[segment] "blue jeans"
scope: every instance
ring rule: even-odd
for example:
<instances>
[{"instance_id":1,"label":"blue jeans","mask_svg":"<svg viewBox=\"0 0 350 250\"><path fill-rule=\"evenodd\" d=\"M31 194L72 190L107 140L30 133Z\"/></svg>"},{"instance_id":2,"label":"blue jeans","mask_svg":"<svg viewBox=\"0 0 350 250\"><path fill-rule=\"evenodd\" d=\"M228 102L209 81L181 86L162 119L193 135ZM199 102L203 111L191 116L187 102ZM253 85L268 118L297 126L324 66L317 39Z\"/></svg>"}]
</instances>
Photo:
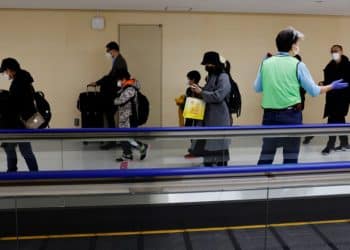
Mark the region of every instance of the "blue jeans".
<instances>
[{"instance_id":1,"label":"blue jeans","mask_svg":"<svg viewBox=\"0 0 350 250\"><path fill-rule=\"evenodd\" d=\"M38 165L30 143L28 142L20 142L16 143L3 143L2 145L6 153L7 159L7 167L8 167L7 171L10 172L16 172L17 170L17 161L16 146L18 145L20 151L25 160L29 170L32 171L38 171Z\"/></svg>"},{"instance_id":2,"label":"blue jeans","mask_svg":"<svg viewBox=\"0 0 350 250\"><path fill-rule=\"evenodd\" d=\"M257 165L266 164L272 164L274 159L277 148L282 147L283 149L283 163L285 164L298 163L298 157L300 149L300 137L278 137L276 138L263 138L263 144L259 160ZM265 110L263 118L263 125L298 125L302 124L302 112L294 109L289 109L280 111L272 110Z\"/></svg>"}]
</instances>

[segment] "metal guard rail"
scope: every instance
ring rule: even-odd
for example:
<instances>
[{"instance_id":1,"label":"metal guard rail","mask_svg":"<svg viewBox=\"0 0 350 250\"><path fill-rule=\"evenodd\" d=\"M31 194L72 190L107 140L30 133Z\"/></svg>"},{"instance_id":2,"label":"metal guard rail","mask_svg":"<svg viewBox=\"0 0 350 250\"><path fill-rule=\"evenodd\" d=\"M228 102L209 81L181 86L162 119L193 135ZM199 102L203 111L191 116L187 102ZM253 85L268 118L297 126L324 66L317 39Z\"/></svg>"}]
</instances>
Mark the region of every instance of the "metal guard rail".
<instances>
[{"instance_id":1,"label":"metal guard rail","mask_svg":"<svg viewBox=\"0 0 350 250\"><path fill-rule=\"evenodd\" d=\"M150 138L154 137L161 138L187 138L190 136L196 138L206 138L222 136L276 136L293 135L302 136L311 134L316 135L350 134L350 124L308 124L305 125L261 126L242 126L220 127L160 127L122 129L37 129L11 130L13 129L0 130L0 140L18 140L22 139L26 140L45 139L90 139L127 138L131 137L138 138Z\"/></svg>"}]
</instances>

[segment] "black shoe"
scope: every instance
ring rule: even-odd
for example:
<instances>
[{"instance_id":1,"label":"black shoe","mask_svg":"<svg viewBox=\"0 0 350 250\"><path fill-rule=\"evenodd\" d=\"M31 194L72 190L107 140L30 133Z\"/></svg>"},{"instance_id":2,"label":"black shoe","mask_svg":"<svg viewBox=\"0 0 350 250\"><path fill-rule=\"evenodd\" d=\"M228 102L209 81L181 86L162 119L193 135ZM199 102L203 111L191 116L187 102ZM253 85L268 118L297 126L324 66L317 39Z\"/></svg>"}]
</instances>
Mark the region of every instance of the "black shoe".
<instances>
[{"instance_id":1,"label":"black shoe","mask_svg":"<svg viewBox=\"0 0 350 250\"><path fill-rule=\"evenodd\" d=\"M141 146L140 153L140 160L144 160L146 158L149 147L149 146L148 144L144 144Z\"/></svg>"},{"instance_id":2,"label":"black shoe","mask_svg":"<svg viewBox=\"0 0 350 250\"><path fill-rule=\"evenodd\" d=\"M104 150L109 150L115 148L117 146L116 142L108 142L103 145L99 147L101 148L99 149Z\"/></svg>"},{"instance_id":3,"label":"black shoe","mask_svg":"<svg viewBox=\"0 0 350 250\"><path fill-rule=\"evenodd\" d=\"M118 162L120 162L133 160L133 155L132 154L128 155L123 154L123 155L115 160Z\"/></svg>"},{"instance_id":4,"label":"black shoe","mask_svg":"<svg viewBox=\"0 0 350 250\"><path fill-rule=\"evenodd\" d=\"M313 136L308 136L304 138L303 144L306 145L310 143L313 138Z\"/></svg>"},{"instance_id":5,"label":"black shoe","mask_svg":"<svg viewBox=\"0 0 350 250\"><path fill-rule=\"evenodd\" d=\"M330 154L331 151L335 149L333 148L325 147L322 151L321 153L324 155L326 155Z\"/></svg>"},{"instance_id":6,"label":"black shoe","mask_svg":"<svg viewBox=\"0 0 350 250\"><path fill-rule=\"evenodd\" d=\"M339 152L340 151L346 151L347 149L347 147L345 146L337 146L339 147L335 147L334 150Z\"/></svg>"}]
</instances>

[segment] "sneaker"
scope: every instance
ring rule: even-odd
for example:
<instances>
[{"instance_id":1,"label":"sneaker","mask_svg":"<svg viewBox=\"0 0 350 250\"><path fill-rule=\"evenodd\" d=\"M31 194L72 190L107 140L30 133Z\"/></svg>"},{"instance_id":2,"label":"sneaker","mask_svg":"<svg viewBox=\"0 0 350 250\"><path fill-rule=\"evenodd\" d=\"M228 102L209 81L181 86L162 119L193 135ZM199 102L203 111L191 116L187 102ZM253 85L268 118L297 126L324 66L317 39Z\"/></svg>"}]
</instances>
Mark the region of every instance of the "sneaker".
<instances>
[{"instance_id":1,"label":"sneaker","mask_svg":"<svg viewBox=\"0 0 350 250\"><path fill-rule=\"evenodd\" d=\"M148 152L149 146L148 144L143 144L140 149L140 160L144 160L146 157Z\"/></svg>"},{"instance_id":2,"label":"sneaker","mask_svg":"<svg viewBox=\"0 0 350 250\"><path fill-rule=\"evenodd\" d=\"M190 153L187 154L183 156L185 157L183 158L188 159L196 158L199 157Z\"/></svg>"},{"instance_id":3,"label":"sneaker","mask_svg":"<svg viewBox=\"0 0 350 250\"><path fill-rule=\"evenodd\" d=\"M339 152L340 151L346 151L347 150L347 146L338 146L337 148L336 146L334 150Z\"/></svg>"},{"instance_id":4,"label":"sneaker","mask_svg":"<svg viewBox=\"0 0 350 250\"><path fill-rule=\"evenodd\" d=\"M129 154L131 155L127 155L123 154L123 155L115 160L118 162L120 162L133 160L133 155Z\"/></svg>"},{"instance_id":5,"label":"sneaker","mask_svg":"<svg viewBox=\"0 0 350 250\"><path fill-rule=\"evenodd\" d=\"M331 151L335 149L333 148L325 147L322 151L321 153L324 155L326 155L330 154Z\"/></svg>"}]
</instances>

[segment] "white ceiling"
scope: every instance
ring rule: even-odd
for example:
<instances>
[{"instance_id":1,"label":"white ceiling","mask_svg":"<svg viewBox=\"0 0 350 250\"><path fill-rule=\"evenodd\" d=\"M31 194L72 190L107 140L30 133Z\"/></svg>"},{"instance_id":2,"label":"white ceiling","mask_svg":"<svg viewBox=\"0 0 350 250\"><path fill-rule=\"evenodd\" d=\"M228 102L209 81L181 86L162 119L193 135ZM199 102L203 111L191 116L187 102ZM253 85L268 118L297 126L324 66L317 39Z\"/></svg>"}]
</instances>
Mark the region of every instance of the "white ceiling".
<instances>
[{"instance_id":1,"label":"white ceiling","mask_svg":"<svg viewBox=\"0 0 350 250\"><path fill-rule=\"evenodd\" d=\"M166 8L169 11L177 11L214 12L254 13L280 13L305 14L350 15L350 0L261 0L0 0L0 8L17 8L40 9L78 9L101 10L130 10L153 11L164 11Z\"/></svg>"}]
</instances>

